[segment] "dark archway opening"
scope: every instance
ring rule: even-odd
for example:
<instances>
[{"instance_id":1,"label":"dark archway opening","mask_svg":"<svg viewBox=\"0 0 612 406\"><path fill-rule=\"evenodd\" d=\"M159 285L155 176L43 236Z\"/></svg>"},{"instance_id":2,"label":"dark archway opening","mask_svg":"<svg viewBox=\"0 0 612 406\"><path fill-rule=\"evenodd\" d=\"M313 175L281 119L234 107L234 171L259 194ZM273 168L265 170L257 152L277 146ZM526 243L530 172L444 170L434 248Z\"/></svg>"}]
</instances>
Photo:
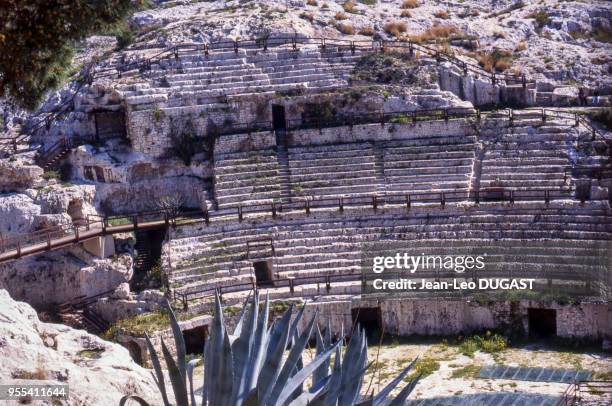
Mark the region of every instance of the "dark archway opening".
<instances>
[{"instance_id":1,"label":"dark archway opening","mask_svg":"<svg viewBox=\"0 0 612 406\"><path fill-rule=\"evenodd\" d=\"M373 340L378 340L382 331L382 322L381 309L378 307L362 307L351 309L351 313L353 325L358 325L360 328L365 329L369 342L373 342Z\"/></svg>"},{"instance_id":2,"label":"dark archway opening","mask_svg":"<svg viewBox=\"0 0 612 406\"><path fill-rule=\"evenodd\" d=\"M207 340L209 332L208 331L208 326L204 325L182 331L185 343L186 353L189 354L202 354L203 352L205 341Z\"/></svg>"},{"instance_id":3,"label":"dark archway opening","mask_svg":"<svg viewBox=\"0 0 612 406\"><path fill-rule=\"evenodd\" d=\"M529 326L529 335L534 338L548 338L556 336L557 332L556 317L556 310L550 309L528 308Z\"/></svg>"},{"instance_id":4,"label":"dark archway opening","mask_svg":"<svg viewBox=\"0 0 612 406\"><path fill-rule=\"evenodd\" d=\"M131 281L131 288L135 291L141 291L148 288L159 288L163 286L161 257L162 251L162 246L166 233L166 228L152 230L140 231L135 232L136 240L134 250L134 275Z\"/></svg>"},{"instance_id":5,"label":"dark archway opening","mask_svg":"<svg viewBox=\"0 0 612 406\"><path fill-rule=\"evenodd\" d=\"M125 115L124 111L120 110L118 111L100 111L94 112L94 120L96 141L102 141L113 138L125 138L126 132Z\"/></svg>"},{"instance_id":6,"label":"dark archway opening","mask_svg":"<svg viewBox=\"0 0 612 406\"><path fill-rule=\"evenodd\" d=\"M282 131L286 130L286 124L285 107L281 105L273 105L272 107L273 127L275 131Z\"/></svg>"},{"instance_id":7,"label":"dark archway opening","mask_svg":"<svg viewBox=\"0 0 612 406\"><path fill-rule=\"evenodd\" d=\"M137 343L133 341L128 341L130 342L127 342L126 346L132 359L139 365L143 366L142 352L140 347Z\"/></svg>"},{"instance_id":8,"label":"dark archway opening","mask_svg":"<svg viewBox=\"0 0 612 406\"><path fill-rule=\"evenodd\" d=\"M273 270L272 261L268 260L266 261L258 261L253 263L257 285L259 287L269 287L273 286Z\"/></svg>"}]
</instances>

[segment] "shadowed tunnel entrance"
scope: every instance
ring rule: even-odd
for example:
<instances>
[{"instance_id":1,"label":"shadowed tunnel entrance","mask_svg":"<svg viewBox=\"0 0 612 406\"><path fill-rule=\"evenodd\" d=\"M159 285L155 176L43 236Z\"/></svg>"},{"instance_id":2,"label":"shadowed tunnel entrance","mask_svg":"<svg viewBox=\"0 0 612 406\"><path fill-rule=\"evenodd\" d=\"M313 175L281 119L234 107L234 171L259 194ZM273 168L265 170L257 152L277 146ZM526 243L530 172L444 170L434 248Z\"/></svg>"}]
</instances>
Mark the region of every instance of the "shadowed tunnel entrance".
<instances>
[{"instance_id":1,"label":"shadowed tunnel entrance","mask_svg":"<svg viewBox=\"0 0 612 406\"><path fill-rule=\"evenodd\" d=\"M381 309L378 307L362 307L351 309L351 313L353 325L359 326L365 330L368 336L368 340L371 342L373 338L379 338L382 331L382 322Z\"/></svg>"},{"instance_id":2,"label":"shadowed tunnel entrance","mask_svg":"<svg viewBox=\"0 0 612 406\"><path fill-rule=\"evenodd\" d=\"M208 326L204 325L205 326L200 326L190 329L183 330L183 337L185 342L186 350L186 354L199 354L203 353L204 345L205 342L208 337Z\"/></svg>"},{"instance_id":3,"label":"shadowed tunnel entrance","mask_svg":"<svg viewBox=\"0 0 612 406\"><path fill-rule=\"evenodd\" d=\"M529 335L534 338L548 338L556 336L557 332L556 317L556 310L550 309L528 308L529 326Z\"/></svg>"}]
</instances>

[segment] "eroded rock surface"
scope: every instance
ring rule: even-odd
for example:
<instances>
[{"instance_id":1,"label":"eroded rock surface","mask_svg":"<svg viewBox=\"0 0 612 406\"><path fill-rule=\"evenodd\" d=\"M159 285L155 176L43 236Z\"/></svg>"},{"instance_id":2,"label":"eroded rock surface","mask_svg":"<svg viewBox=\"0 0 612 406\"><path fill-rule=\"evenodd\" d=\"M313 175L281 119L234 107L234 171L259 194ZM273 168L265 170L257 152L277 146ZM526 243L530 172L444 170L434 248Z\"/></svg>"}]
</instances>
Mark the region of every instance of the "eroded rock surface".
<instances>
[{"instance_id":1,"label":"eroded rock surface","mask_svg":"<svg viewBox=\"0 0 612 406\"><path fill-rule=\"evenodd\" d=\"M43 381L54 384L68 384L70 389L70 398L60 403L44 402L36 403L42 405L117 405L122 396L128 394L137 394L143 397L153 405L159 405L157 389L149 371L139 366L133 362L127 349L117 344L107 342L82 330L75 330L65 326L40 322L36 312L28 304L14 301L5 290L0 290L0 380L5 384L39 384Z\"/></svg>"}]
</instances>

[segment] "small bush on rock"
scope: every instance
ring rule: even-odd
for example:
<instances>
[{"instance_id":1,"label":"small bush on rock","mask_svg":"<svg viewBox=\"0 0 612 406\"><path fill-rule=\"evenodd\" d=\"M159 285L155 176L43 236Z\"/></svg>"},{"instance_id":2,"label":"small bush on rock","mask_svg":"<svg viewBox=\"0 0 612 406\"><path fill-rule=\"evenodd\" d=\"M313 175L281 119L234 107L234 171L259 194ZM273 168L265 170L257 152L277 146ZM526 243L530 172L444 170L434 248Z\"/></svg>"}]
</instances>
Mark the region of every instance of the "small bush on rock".
<instances>
[{"instance_id":1,"label":"small bush on rock","mask_svg":"<svg viewBox=\"0 0 612 406\"><path fill-rule=\"evenodd\" d=\"M441 10L434 13L434 16L441 19L449 19L450 17L448 11L445 10Z\"/></svg>"},{"instance_id":2,"label":"small bush on rock","mask_svg":"<svg viewBox=\"0 0 612 406\"><path fill-rule=\"evenodd\" d=\"M388 34L398 37L403 33L407 32L407 25L405 22L401 22L393 21L395 22L390 22L386 23L383 27L384 31Z\"/></svg>"},{"instance_id":3,"label":"small bush on rock","mask_svg":"<svg viewBox=\"0 0 612 406\"><path fill-rule=\"evenodd\" d=\"M401 6L402 9L409 9L416 8L420 6L420 2L417 0L404 0Z\"/></svg>"},{"instance_id":4,"label":"small bush on rock","mask_svg":"<svg viewBox=\"0 0 612 406\"><path fill-rule=\"evenodd\" d=\"M374 29L370 26L365 26L360 29L359 34L369 36L373 36L375 32L374 33Z\"/></svg>"},{"instance_id":5,"label":"small bush on rock","mask_svg":"<svg viewBox=\"0 0 612 406\"><path fill-rule=\"evenodd\" d=\"M346 35L352 35L356 32L355 31L354 27L349 23L337 23L336 25L336 29L342 33Z\"/></svg>"},{"instance_id":6,"label":"small bush on rock","mask_svg":"<svg viewBox=\"0 0 612 406\"><path fill-rule=\"evenodd\" d=\"M525 17L530 18L531 18L535 20L536 28L539 30L543 29L542 28L550 23L550 17L546 11L536 11L538 12L533 12L529 14Z\"/></svg>"}]
</instances>

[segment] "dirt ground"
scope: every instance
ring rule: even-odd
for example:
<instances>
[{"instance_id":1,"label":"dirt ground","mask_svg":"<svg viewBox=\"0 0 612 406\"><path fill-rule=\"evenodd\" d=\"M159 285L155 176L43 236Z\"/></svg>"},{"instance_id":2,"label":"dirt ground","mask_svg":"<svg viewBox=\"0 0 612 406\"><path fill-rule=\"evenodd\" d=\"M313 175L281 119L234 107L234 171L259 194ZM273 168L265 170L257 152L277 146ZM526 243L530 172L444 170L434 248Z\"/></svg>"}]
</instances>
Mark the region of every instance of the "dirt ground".
<instances>
[{"instance_id":1,"label":"dirt ground","mask_svg":"<svg viewBox=\"0 0 612 406\"><path fill-rule=\"evenodd\" d=\"M568 369L587 370L593 373L592 379L612 379L612 355L594 349L584 348L568 348L545 342L509 345L507 349L493 353L477 351L471 356L463 354L459 345L449 343L449 339L416 339L388 338L380 347L376 344L368 347L368 357L372 364L365 378L362 393L378 392L417 356L424 366L426 376L422 377L410 398L427 398L500 391L544 394L558 396L566 390L568 384L519 381L515 380L487 379L477 377L481 366L493 364L503 364L509 366L563 368ZM203 368L199 366L194 372L194 379L197 389L201 388ZM304 353L304 364L308 363L316 352L312 349Z\"/></svg>"}]
</instances>

